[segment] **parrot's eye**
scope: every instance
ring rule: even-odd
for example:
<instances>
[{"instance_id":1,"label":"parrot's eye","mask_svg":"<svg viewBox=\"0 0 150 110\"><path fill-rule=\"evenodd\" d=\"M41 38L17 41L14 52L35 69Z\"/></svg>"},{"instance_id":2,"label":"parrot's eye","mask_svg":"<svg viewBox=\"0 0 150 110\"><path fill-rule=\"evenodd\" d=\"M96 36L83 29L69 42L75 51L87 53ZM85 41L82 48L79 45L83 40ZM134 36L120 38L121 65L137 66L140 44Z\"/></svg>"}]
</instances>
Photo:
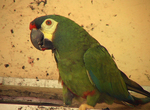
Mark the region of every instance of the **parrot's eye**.
<instances>
[{"instance_id":1,"label":"parrot's eye","mask_svg":"<svg viewBox=\"0 0 150 110\"><path fill-rule=\"evenodd\" d=\"M51 25L52 23L52 21L51 20L47 20L46 23L47 25Z\"/></svg>"}]
</instances>

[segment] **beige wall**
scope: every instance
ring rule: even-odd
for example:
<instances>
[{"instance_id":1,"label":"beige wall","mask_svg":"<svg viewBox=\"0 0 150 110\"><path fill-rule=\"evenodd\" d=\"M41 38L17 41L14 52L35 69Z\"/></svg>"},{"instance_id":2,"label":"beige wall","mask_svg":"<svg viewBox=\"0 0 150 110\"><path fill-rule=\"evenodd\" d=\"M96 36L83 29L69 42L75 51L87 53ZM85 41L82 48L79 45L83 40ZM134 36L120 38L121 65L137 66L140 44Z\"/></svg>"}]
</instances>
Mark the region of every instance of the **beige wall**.
<instances>
[{"instance_id":1,"label":"beige wall","mask_svg":"<svg viewBox=\"0 0 150 110\"><path fill-rule=\"evenodd\" d=\"M36 17L41 16L47 14L59 14L67 17L75 21L80 25L84 25L84 28L95 38L103 45L107 48L110 53L114 55L116 63L120 69L126 73L129 77L142 85L150 85L150 0L126 0L128 1L120 0L93 0L93 5L90 0L48 0L48 2L44 7L42 2L38 7L34 0L17 0L14 3L13 0L1 0L0 7L0 57L0 76L9 77L37 78L50 79L58 79L58 73L55 62L52 55L51 51L46 51L42 52L35 49L31 44L29 36L30 36L29 23ZM6 69L5 64L10 64ZM35 10L30 10L32 6ZM11 33L11 29L13 29L14 33Z\"/></svg>"}]
</instances>

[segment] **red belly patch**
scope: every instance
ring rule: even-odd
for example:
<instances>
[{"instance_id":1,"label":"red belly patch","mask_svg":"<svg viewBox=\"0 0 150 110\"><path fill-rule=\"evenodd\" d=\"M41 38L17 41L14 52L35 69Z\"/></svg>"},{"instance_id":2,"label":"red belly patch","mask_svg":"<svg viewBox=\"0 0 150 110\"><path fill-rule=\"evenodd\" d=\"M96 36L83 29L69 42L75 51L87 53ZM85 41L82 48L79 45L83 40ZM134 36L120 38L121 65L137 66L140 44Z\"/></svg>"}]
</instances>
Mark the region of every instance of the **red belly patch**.
<instances>
[{"instance_id":1,"label":"red belly patch","mask_svg":"<svg viewBox=\"0 0 150 110\"><path fill-rule=\"evenodd\" d=\"M88 91L84 92L82 96L81 97L85 99L88 97L86 96L93 96L95 94L95 90L91 91ZM70 88L67 87L70 91L72 93L78 97L79 97L79 96L72 92ZM62 80L62 87L64 83Z\"/></svg>"},{"instance_id":2,"label":"red belly patch","mask_svg":"<svg viewBox=\"0 0 150 110\"><path fill-rule=\"evenodd\" d=\"M88 91L84 92L82 97L86 99L88 95L89 96L93 96L95 94L95 90L91 91Z\"/></svg>"}]
</instances>

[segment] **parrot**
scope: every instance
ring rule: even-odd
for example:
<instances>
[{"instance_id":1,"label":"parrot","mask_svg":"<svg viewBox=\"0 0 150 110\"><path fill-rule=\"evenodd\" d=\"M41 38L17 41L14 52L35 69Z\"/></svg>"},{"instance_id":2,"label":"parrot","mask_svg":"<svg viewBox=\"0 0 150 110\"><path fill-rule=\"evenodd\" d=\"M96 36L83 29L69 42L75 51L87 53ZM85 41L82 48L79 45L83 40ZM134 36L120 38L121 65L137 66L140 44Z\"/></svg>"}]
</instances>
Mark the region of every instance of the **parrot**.
<instances>
[{"instance_id":1,"label":"parrot","mask_svg":"<svg viewBox=\"0 0 150 110\"><path fill-rule=\"evenodd\" d=\"M31 42L35 48L41 51L47 50L51 50L54 55L54 58L56 62L57 67L59 71L59 76L63 87L62 92L63 90L63 102L68 106L72 104L72 100L76 97L80 97L86 99L86 103L80 104L79 110L83 110L90 109L94 108L97 103L101 103L103 102L108 104L112 104L116 100L120 102L125 103L128 105L136 106L150 102L150 93L142 88L139 84L132 80L128 78L126 74L120 70L114 60L109 53L107 49L103 46L94 38L81 26L72 20L66 17L59 15L47 15L41 16L36 18L31 21L29 25L30 32L30 38ZM145 96L145 98L139 98L132 95L130 91L136 92Z\"/></svg>"}]
</instances>

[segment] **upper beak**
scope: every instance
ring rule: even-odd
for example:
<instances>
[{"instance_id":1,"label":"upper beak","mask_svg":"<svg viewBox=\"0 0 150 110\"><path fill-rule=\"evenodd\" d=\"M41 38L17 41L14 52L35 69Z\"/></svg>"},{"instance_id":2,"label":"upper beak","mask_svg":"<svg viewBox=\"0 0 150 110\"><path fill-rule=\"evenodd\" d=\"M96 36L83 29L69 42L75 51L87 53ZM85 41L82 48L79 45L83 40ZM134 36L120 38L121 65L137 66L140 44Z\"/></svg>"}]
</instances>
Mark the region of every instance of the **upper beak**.
<instances>
[{"instance_id":1,"label":"upper beak","mask_svg":"<svg viewBox=\"0 0 150 110\"><path fill-rule=\"evenodd\" d=\"M51 41L48 39L44 38L44 35L40 30L36 29L32 29L30 34L30 38L33 45L36 49L40 50L53 49L53 45Z\"/></svg>"}]
</instances>

